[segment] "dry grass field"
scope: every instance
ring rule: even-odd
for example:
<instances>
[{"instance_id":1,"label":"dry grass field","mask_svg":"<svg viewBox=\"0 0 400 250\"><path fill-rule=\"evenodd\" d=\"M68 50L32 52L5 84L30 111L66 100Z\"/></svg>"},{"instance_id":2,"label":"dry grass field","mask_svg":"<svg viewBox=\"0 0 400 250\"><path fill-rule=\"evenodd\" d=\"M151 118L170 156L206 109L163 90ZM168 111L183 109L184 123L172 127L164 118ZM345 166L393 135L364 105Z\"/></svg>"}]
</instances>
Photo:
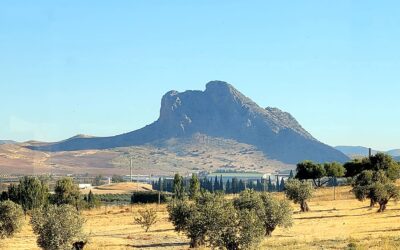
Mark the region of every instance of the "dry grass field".
<instances>
[{"instance_id":1,"label":"dry grass field","mask_svg":"<svg viewBox=\"0 0 400 250\"><path fill-rule=\"evenodd\" d=\"M83 189L82 188L81 193L86 194L88 194L90 190L91 190L93 194L130 194L135 191L148 191L152 190L152 186L150 184L140 183L133 183L125 182L123 183L116 183L105 185L95 187L88 189Z\"/></svg>"},{"instance_id":2,"label":"dry grass field","mask_svg":"<svg viewBox=\"0 0 400 250\"><path fill-rule=\"evenodd\" d=\"M310 203L311 213L294 213L294 226L289 229L279 229L274 232L272 237L264 240L259 249L396 249L400 249L400 204L390 203L386 212L381 214L376 213L377 208L370 209L367 202L362 203L355 200L349 191L349 187L342 187L337 189L336 201L333 200L333 189L322 189L317 191L315 196ZM133 219L139 209L143 210L144 206L103 208L92 211L87 211L83 214L87 220L85 230L89 237L88 250L102 249L188 249L188 241L184 235L180 235L174 232L172 226L168 221L165 206L151 205L158 210L159 223L146 234L140 226L133 224ZM35 242L35 237L32 233L30 226L26 224L22 232L14 238L0 241L0 248L20 250L25 249L37 249ZM298 211L298 206L294 205L295 211Z\"/></svg>"}]
</instances>

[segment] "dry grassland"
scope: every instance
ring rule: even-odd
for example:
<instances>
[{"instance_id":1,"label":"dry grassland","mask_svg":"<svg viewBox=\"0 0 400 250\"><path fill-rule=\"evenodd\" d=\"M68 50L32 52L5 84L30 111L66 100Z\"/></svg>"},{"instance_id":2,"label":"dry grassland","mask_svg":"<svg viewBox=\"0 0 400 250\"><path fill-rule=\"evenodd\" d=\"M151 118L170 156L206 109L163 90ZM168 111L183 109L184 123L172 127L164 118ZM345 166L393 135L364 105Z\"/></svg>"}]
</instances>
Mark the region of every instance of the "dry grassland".
<instances>
[{"instance_id":1,"label":"dry grassland","mask_svg":"<svg viewBox=\"0 0 400 250\"><path fill-rule=\"evenodd\" d=\"M333 201L333 189L322 189L317 191L316 195L310 203L311 213L294 213L294 226L289 229L277 229L271 238L266 238L259 249L396 249L400 249L400 204L390 203L386 212L381 214L376 213L377 208L370 209L367 202L362 203L355 200L349 191L349 187L342 187L337 189L337 199ZM188 249L188 241L184 235L175 233L172 226L168 221L165 206L151 205L158 210L159 223L146 234L140 226L133 224L133 219L139 209L143 210L144 206L102 208L97 210L83 212L87 220L85 230L89 237L88 250L121 249ZM34 236L28 223L15 238L0 241L0 249L37 249ZM299 206L294 205L296 212Z\"/></svg>"}]
</instances>

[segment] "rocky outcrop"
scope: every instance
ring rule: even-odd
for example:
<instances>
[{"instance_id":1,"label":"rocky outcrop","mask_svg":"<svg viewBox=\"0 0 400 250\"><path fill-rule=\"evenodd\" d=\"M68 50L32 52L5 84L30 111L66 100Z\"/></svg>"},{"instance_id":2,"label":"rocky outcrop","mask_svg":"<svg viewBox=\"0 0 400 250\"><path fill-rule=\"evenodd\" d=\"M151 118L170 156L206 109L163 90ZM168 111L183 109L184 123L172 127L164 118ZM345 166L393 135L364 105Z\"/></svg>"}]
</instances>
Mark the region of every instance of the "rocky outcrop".
<instances>
[{"instance_id":1,"label":"rocky outcrop","mask_svg":"<svg viewBox=\"0 0 400 250\"><path fill-rule=\"evenodd\" d=\"M147 144L165 139L187 137L197 133L234 140L255 146L266 154L268 158L275 159L287 163L295 163L302 160L327 161L347 161L347 156L331 147L320 142L313 137L289 114L276 108L262 108L241 93L228 83L217 81L207 83L205 91L186 91L182 93L175 91L171 91L165 94L162 99L159 120L141 129L125 134L109 137L89 138L80 136L63 141L32 148L37 150L54 151L60 151L90 149L100 149Z\"/></svg>"}]
</instances>

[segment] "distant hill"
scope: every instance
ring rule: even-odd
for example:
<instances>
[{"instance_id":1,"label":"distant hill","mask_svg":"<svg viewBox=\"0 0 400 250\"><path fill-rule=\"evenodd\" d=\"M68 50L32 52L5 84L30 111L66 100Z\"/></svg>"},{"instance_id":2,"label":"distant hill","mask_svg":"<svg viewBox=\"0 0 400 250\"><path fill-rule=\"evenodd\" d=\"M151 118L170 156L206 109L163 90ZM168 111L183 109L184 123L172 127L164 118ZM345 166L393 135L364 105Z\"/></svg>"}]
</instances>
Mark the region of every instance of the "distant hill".
<instances>
[{"instance_id":1,"label":"distant hill","mask_svg":"<svg viewBox=\"0 0 400 250\"><path fill-rule=\"evenodd\" d=\"M335 148L345 154L350 157L367 157L369 153L369 148L360 146L336 146ZM399 157L400 155L400 149L396 149L387 151L381 151L372 149L372 154L376 154L378 152L382 152L390 155L393 157Z\"/></svg>"},{"instance_id":2,"label":"distant hill","mask_svg":"<svg viewBox=\"0 0 400 250\"><path fill-rule=\"evenodd\" d=\"M350 157L354 157L356 156L363 157L367 157L369 154L369 148L361 146L337 146L334 148L340 151ZM374 154L378 152L377 150L372 150L373 155Z\"/></svg>"},{"instance_id":3,"label":"distant hill","mask_svg":"<svg viewBox=\"0 0 400 250\"><path fill-rule=\"evenodd\" d=\"M327 161L338 161L342 162L349 160L347 156L339 151L317 140L302 127L293 116L276 108L262 108L238 91L232 85L219 81L208 82L205 91L186 91L182 93L171 91L164 95L162 99L159 119L153 123L141 129L128 133L115 136L89 138L80 136L54 143L30 146L31 149L51 152L102 149L109 149L119 147L123 147L147 145L154 145L159 142L177 138L189 138L197 133L216 138L222 138L254 146L265 154L266 158L292 164L305 160L311 160L320 162Z\"/></svg>"},{"instance_id":4,"label":"distant hill","mask_svg":"<svg viewBox=\"0 0 400 250\"><path fill-rule=\"evenodd\" d=\"M0 145L9 144L16 144L17 142L10 140L0 140Z\"/></svg>"},{"instance_id":5,"label":"distant hill","mask_svg":"<svg viewBox=\"0 0 400 250\"><path fill-rule=\"evenodd\" d=\"M391 150L387 151L388 154L394 157L400 157L400 149L393 149L395 150Z\"/></svg>"}]
</instances>

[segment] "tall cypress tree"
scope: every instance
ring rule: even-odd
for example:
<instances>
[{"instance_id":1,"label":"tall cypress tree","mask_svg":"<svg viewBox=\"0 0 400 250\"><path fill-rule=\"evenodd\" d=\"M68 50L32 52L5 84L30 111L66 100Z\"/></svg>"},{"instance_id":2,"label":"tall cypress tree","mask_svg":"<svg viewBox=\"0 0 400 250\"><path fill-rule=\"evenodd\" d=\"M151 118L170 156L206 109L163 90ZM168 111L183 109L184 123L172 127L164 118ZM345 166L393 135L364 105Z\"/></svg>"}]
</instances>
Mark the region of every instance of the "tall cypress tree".
<instances>
[{"instance_id":1,"label":"tall cypress tree","mask_svg":"<svg viewBox=\"0 0 400 250\"><path fill-rule=\"evenodd\" d=\"M278 174L276 177L276 191L278 192L282 191L280 189L280 182Z\"/></svg>"},{"instance_id":2,"label":"tall cypress tree","mask_svg":"<svg viewBox=\"0 0 400 250\"><path fill-rule=\"evenodd\" d=\"M214 191L216 191L220 190L219 186L219 182L217 176L215 176L214 185Z\"/></svg>"},{"instance_id":3,"label":"tall cypress tree","mask_svg":"<svg viewBox=\"0 0 400 250\"><path fill-rule=\"evenodd\" d=\"M200 184L199 180L197 176L197 174L192 174L192 177L190 181L189 194L191 199L194 200L199 196L200 192Z\"/></svg>"},{"instance_id":4,"label":"tall cypress tree","mask_svg":"<svg viewBox=\"0 0 400 250\"><path fill-rule=\"evenodd\" d=\"M285 182L283 178L281 180L280 187L280 191L284 191L285 189Z\"/></svg>"},{"instance_id":5,"label":"tall cypress tree","mask_svg":"<svg viewBox=\"0 0 400 250\"><path fill-rule=\"evenodd\" d=\"M243 180L241 178L239 181L238 187L239 185L238 192L239 193L245 190L245 185Z\"/></svg>"},{"instance_id":6,"label":"tall cypress tree","mask_svg":"<svg viewBox=\"0 0 400 250\"><path fill-rule=\"evenodd\" d=\"M219 187L221 191L224 191L224 185L222 175L220 175L220 187Z\"/></svg>"},{"instance_id":7,"label":"tall cypress tree","mask_svg":"<svg viewBox=\"0 0 400 250\"><path fill-rule=\"evenodd\" d=\"M272 183L271 176L269 176L268 183L268 192L273 192L274 190L274 188Z\"/></svg>"},{"instance_id":8,"label":"tall cypress tree","mask_svg":"<svg viewBox=\"0 0 400 250\"><path fill-rule=\"evenodd\" d=\"M294 177L293 170L290 170L289 179L293 179Z\"/></svg>"},{"instance_id":9,"label":"tall cypress tree","mask_svg":"<svg viewBox=\"0 0 400 250\"><path fill-rule=\"evenodd\" d=\"M235 176L232 180L232 193L234 194L238 193L238 180Z\"/></svg>"},{"instance_id":10,"label":"tall cypress tree","mask_svg":"<svg viewBox=\"0 0 400 250\"><path fill-rule=\"evenodd\" d=\"M227 194L231 194L232 193L232 189L231 184L229 179L228 179L225 185L226 185L225 189L225 193Z\"/></svg>"},{"instance_id":11,"label":"tall cypress tree","mask_svg":"<svg viewBox=\"0 0 400 250\"><path fill-rule=\"evenodd\" d=\"M184 186L182 177L177 173L174 177L173 188L173 193L175 194L175 198L179 199L183 199L184 193Z\"/></svg>"}]
</instances>

